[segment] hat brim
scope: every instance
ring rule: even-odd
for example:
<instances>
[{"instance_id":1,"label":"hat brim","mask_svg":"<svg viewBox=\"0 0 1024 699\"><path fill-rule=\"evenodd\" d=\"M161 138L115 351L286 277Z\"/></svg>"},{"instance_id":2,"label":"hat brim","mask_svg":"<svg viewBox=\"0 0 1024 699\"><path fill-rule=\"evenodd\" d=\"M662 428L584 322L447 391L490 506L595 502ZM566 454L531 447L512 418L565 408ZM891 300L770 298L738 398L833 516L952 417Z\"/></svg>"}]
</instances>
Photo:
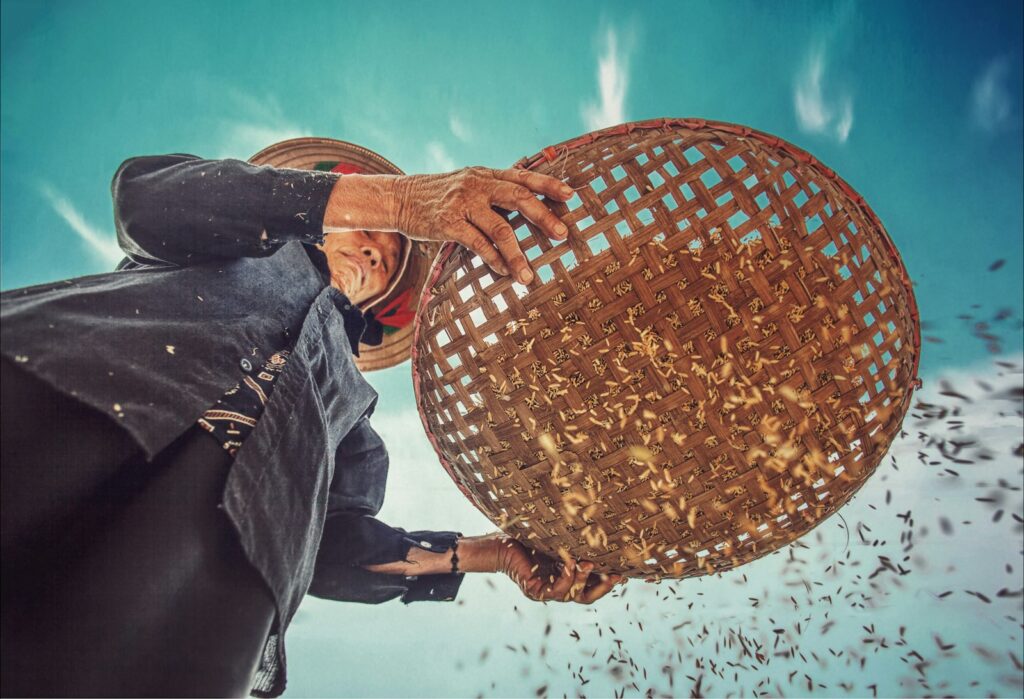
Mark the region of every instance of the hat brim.
<instances>
[{"instance_id":1,"label":"hat brim","mask_svg":"<svg viewBox=\"0 0 1024 699\"><path fill-rule=\"evenodd\" d=\"M314 169L327 162L338 162L356 166L366 174L387 174L404 175L403 171L384 157L366 148L348 142L322 137L301 137L278 142L258 152L249 159L252 164L295 169ZM373 307L385 307L407 290L411 289L408 301L409 309L416 309L434 257L441 246L437 243L404 238L408 251L408 256L400 277L383 297L373 300ZM387 330L380 346L360 344L358 357L354 357L357 367L362 371L374 371L398 365L410 357L413 337L413 325L410 321L405 327Z\"/></svg>"}]
</instances>

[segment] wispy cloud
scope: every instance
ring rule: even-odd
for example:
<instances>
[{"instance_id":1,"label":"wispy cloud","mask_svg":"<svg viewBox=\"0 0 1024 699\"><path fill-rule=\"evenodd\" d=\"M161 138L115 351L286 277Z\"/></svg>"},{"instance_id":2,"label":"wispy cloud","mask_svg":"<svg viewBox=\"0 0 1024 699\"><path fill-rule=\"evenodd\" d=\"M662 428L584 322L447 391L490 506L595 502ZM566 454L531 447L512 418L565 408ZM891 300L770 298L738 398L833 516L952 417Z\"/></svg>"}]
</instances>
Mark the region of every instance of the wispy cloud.
<instances>
[{"instance_id":1,"label":"wispy cloud","mask_svg":"<svg viewBox=\"0 0 1024 699\"><path fill-rule=\"evenodd\" d=\"M222 149L217 158L233 158L245 160L269 145L288 139L311 135L307 132L298 128L281 128L253 123L234 122L228 128L223 141Z\"/></svg>"},{"instance_id":2,"label":"wispy cloud","mask_svg":"<svg viewBox=\"0 0 1024 699\"><path fill-rule=\"evenodd\" d=\"M230 90L228 93L234 113L221 120L222 134L220 138L220 150L214 157L247 159L260 150L276 142L296 137L316 135L288 118L276 97L272 95L252 95L239 90Z\"/></svg>"},{"instance_id":3,"label":"wispy cloud","mask_svg":"<svg viewBox=\"0 0 1024 699\"><path fill-rule=\"evenodd\" d=\"M1010 62L1005 56L991 60L974 82L971 92L970 106L972 121L978 128L990 132L996 132L1011 122L1013 100L1007 84L1010 76Z\"/></svg>"},{"instance_id":4,"label":"wispy cloud","mask_svg":"<svg viewBox=\"0 0 1024 699\"><path fill-rule=\"evenodd\" d=\"M113 236L91 225L66 197L59 193L49 184L43 183L39 187L41 193L48 201L54 210L68 225L72 230L86 245L87 249L101 261L112 266L118 263L124 256Z\"/></svg>"},{"instance_id":5,"label":"wispy cloud","mask_svg":"<svg viewBox=\"0 0 1024 699\"><path fill-rule=\"evenodd\" d=\"M453 111L449 114L449 127L453 136L460 141L464 143L468 143L473 140L473 132L460 115Z\"/></svg>"},{"instance_id":6,"label":"wispy cloud","mask_svg":"<svg viewBox=\"0 0 1024 699\"><path fill-rule=\"evenodd\" d=\"M834 138L840 143L846 143L854 121L852 96L844 92L831 99L826 98L824 83L825 63L825 49L818 48L811 51L806 60L803 68L798 75L794 87L794 105L799 126L803 132L826 135Z\"/></svg>"},{"instance_id":7,"label":"wispy cloud","mask_svg":"<svg viewBox=\"0 0 1024 699\"><path fill-rule=\"evenodd\" d=\"M456 164L444 144L438 141L431 141L426 144L427 158L427 166L433 171L441 171L446 172L456 169Z\"/></svg>"},{"instance_id":8,"label":"wispy cloud","mask_svg":"<svg viewBox=\"0 0 1024 699\"><path fill-rule=\"evenodd\" d=\"M393 115L382 110L378 110L371 104L364 109L345 116L343 131L326 135L358 143L376 151L404 169L416 162L422 157L422 143L412 145L406 141L405 134Z\"/></svg>"},{"instance_id":9,"label":"wispy cloud","mask_svg":"<svg viewBox=\"0 0 1024 699\"><path fill-rule=\"evenodd\" d=\"M597 72L599 95L597 101L588 101L581 106L581 113L585 126L591 131L619 124L625 121L625 103L629 85L629 49L632 42L630 36L622 36L613 28L608 27L602 38L601 54L598 59Z\"/></svg>"}]
</instances>

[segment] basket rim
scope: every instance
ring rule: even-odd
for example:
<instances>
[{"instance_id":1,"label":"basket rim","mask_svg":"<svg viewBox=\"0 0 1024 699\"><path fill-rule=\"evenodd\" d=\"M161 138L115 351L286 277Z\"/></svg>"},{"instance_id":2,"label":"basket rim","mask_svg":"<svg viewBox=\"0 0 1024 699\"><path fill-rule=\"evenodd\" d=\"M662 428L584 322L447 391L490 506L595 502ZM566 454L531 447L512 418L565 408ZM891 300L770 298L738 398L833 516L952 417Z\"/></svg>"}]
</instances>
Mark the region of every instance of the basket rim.
<instances>
[{"instance_id":1,"label":"basket rim","mask_svg":"<svg viewBox=\"0 0 1024 699\"><path fill-rule=\"evenodd\" d=\"M434 296L433 289L444 265L444 261L458 248L458 244L445 243L439 250L430 266L426 282L423 287L414 318L411 345L411 362L413 390L419 418L424 431L442 466L459 491L487 518L487 514L477 500L476 494L465 487L455 475L442 450L441 445L431 429L424 412L420 407L423 403L419 377L417 367L420 353L419 342L422 324L420 320L427 304Z\"/></svg>"}]
</instances>

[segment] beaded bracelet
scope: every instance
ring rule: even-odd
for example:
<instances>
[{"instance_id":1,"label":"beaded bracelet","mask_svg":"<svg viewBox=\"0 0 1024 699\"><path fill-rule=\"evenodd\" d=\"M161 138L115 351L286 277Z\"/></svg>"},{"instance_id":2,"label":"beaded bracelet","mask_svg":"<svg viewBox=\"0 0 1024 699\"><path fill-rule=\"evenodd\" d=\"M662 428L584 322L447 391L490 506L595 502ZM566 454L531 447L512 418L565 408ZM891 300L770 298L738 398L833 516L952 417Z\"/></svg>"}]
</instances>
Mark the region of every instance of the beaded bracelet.
<instances>
[{"instance_id":1,"label":"beaded bracelet","mask_svg":"<svg viewBox=\"0 0 1024 699\"><path fill-rule=\"evenodd\" d=\"M451 562L452 566L451 570L451 574L459 574L458 565L459 560L457 553L458 540L457 539L452 542L452 555Z\"/></svg>"}]
</instances>

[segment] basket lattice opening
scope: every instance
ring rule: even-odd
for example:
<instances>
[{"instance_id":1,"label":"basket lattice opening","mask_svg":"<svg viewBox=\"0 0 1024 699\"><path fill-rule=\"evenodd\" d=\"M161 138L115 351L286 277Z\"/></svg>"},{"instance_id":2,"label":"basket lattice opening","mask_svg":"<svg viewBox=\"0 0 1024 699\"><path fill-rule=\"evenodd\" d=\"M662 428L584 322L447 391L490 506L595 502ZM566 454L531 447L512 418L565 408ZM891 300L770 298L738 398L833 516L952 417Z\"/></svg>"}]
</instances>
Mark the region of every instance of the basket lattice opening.
<instances>
[{"instance_id":1,"label":"basket lattice opening","mask_svg":"<svg viewBox=\"0 0 1024 699\"><path fill-rule=\"evenodd\" d=\"M662 121L598 133L547 150L518 164L562 178L577 190L570 202L549 202L571 230L567 241L550 241L519 215L509 219L537 277L529 288L492 274L479 258L451 245L441 250L418 312L413 370L421 416L444 466L473 504L502 528L554 556L561 550L629 575L685 577L728 569L785 545L821 522L848 500L872 473L900 427L916 374L919 332L910 282L887 233L861 198L830 170L789 144L740 126Z\"/></svg>"}]
</instances>

